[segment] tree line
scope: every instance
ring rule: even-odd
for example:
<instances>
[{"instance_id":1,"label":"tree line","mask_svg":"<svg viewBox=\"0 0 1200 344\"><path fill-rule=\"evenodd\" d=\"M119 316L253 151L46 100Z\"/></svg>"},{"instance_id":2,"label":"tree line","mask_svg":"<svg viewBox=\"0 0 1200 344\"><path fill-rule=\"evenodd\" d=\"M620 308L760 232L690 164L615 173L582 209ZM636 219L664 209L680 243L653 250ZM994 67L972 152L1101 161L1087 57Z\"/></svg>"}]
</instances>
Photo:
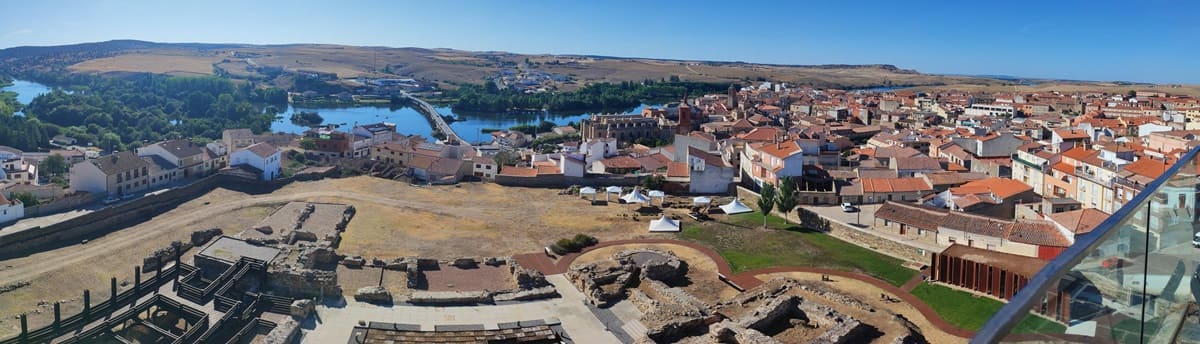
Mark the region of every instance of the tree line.
<instances>
[{"instance_id":1,"label":"tree line","mask_svg":"<svg viewBox=\"0 0 1200 344\"><path fill-rule=\"evenodd\" d=\"M511 88L500 89L492 80L482 84L464 84L450 94L456 99L451 108L456 111L499 112L534 110L545 110L559 112L598 111L621 111L635 107L647 101L666 101L679 99L685 92L698 95L725 90L729 85L723 84L692 82L666 82L647 80L642 82L600 83L588 84L577 90L569 92L557 92L527 93Z\"/></svg>"},{"instance_id":2,"label":"tree line","mask_svg":"<svg viewBox=\"0 0 1200 344\"><path fill-rule=\"evenodd\" d=\"M25 117L12 116L14 103L6 97L0 106L0 143L24 150L47 149L49 138L60 134L76 138L83 144L90 143L105 150L123 150L136 148L145 143L177 138L196 138L219 139L222 131L231 128L248 128L257 133L267 131L276 115L271 109L286 107L287 93L282 89L257 87L250 83L238 83L219 77L177 77L145 74L119 78L63 73L45 73L23 77L57 87L49 93L39 96L23 109Z\"/></svg>"}]
</instances>

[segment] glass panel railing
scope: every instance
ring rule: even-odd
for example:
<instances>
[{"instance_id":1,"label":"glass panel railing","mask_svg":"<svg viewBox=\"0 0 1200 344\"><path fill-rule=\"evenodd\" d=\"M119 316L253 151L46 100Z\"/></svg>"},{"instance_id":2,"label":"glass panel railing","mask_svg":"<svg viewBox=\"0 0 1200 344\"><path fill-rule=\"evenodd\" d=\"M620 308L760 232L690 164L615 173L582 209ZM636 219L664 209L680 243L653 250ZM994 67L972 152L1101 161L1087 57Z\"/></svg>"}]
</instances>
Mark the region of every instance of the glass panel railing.
<instances>
[{"instance_id":1,"label":"glass panel railing","mask_svg":"<svg viewBox=\"0 0 1200 344\"><path fill-rule=\"evenodd\" d=\"M1091 233L1077 238L1075 245L1053 260L1016 296L978 332L972 343L1025 342L1146 343L1200 343L1200 326L1196 313L1196 303L1200 295L1200 241L1195 241L1200 222L1197 195L1200 191L1200 177L1198 173L1197 150L1193 150ZM1065 332L1036 329L1032 333L1015 325L1028 313L1034 313L1066 325Z\"/></svg>"}]
</instances>

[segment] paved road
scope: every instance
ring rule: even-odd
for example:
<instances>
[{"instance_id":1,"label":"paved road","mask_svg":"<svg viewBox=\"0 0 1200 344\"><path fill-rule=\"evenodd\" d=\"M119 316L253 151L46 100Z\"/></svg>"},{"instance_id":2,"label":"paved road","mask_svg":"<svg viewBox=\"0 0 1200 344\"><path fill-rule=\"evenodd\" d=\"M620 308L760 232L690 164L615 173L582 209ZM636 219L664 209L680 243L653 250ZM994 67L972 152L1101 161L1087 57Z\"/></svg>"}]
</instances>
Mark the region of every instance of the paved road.
<instances>
[{"instance_id":1,"label":"paved road","mask_svg":"<svg viewBox=\"0 0 1200 344\"><path fill-rule=\"evenodd\" d=\"M334 197L351 200L375 203L396 208L420 210L446 216L457 216L443 208L418 201L397 199L333 191L314 191L290 194L258 196L240 200L212 204L193 211L172 216L158 216L141 224L115 231L86 244L65 247L24 257L0 261L0 262L14 267L0 271L0 285L25 280L31 280L40 275L73 265L86 264L88 260L103 259L106 253L124 249L136 243L159 235L158 228L188 226L210 217L220 216L245 207L274 204L295 201L301 201L319 197Z\"/></svg>"},{"instance_id":2,"label":"paved road","mask_svg":"<svg viewBox=\"0 0 1200 344\"><path fill-rule=\"evenodd\" d=\"M302 325L303 333L302 343L345 343L359 320L422 325L422 330L432 330L435 325L460 324L482 324L487 328L495 328L496 324L504 322L558 318L568 335L578 343L620 343L589 310L584 303L583 295L571 285L563 275L547 276L547 278L559 291L561 298L512 304L451 307L402 306L385 307L349 301L348 305L332 306L320 305L315 308L316 318Z\"/></svg>"},{"instance_id":3,"label":"paved road","mask_svg":"<svg viewBox=\"0 0 1200 344\"><path fill-rule=\"evenodd\" d=\"M860 211L852 213L848 213L843 211L840 206L804 206L804 208L815 212L824 217L852 226L856 224L864 225L866 227L858 227L861 231L881 237L899 243L918 248L923 249L929 252L940 252L945 248L932 243L901 236L897 233L893 232L894 228L889 230L872 228L871 226L874 221L874 212L880 205L876 204L859 206Z\"/></svg>"}]
</instances>

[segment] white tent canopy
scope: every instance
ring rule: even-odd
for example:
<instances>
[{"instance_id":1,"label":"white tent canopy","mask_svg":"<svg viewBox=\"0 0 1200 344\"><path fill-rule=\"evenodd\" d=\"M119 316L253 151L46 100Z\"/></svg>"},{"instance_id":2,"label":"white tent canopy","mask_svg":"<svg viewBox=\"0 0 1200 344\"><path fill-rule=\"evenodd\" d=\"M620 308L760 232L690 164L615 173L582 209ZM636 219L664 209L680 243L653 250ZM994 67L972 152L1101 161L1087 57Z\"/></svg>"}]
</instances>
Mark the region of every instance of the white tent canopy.
<instances>
[{"instance_id":1,"label":"white tent canopy","mask_svg":"<svg viewBox=\"0 0 1200 344\"><path fill-rule=\"evenodd\" d=\"M627 203L649 203L649 198L636 190L620 198Z\"/></svg>"},{"instance_id":2,"label":"white tent canopy","mask_svg":"<svg viewBox=\"0 0 1200 344\"><path fill-rule=\"evenodd\" d=\"M664 215L659 219L651 221L649 227L649 232L680 232L680 222L670 218Z\"/></svg>"},{"instance_id":3,"label":"white tent canopy","mask_svg":"<svg viewBox=\"0 0 1200 344\"><path fill-rule=\"evenodd\" d=\"M614 193L619 195L617 196L619 196L622 191L621 187L615 186L610 186L605 189L605 194L606 198L605 200L607 203L610 199L610 195Z\"/></svg>"},{"instance_id":4,"label":"white tent canopy","mask_svg":"<svg viewBox=\"0 0 1200 344\"><path fill-rule=\"evenodd\" d=\"M591 194L593 195L597 193L597 189L590 187L585 187L581 189L580 188L579 192L581 195L586 194Z\"/></svg>"},{"instance_id":5,"label":"white tent canopy","mask_svg":"<svg viewBox=\"0 0 1200 344\"><path fill-rule=\"evenodd\" d=\"M693 204L696 205L707 205L711 203L711 199L707 197L701 196L697 197L693 197Z\"/></svg>"},{"instance_id":6,"label":"white tent canopy","mask_svg":"<svg viewBox=\"0 0 1200 344\"><path fill-rule=\"evenodd\" d=\"M727 214L734 214L751 212L754 210L749 207L745 205L736 198L728 204L719 207Z\"/></svg>"}]
</instances>

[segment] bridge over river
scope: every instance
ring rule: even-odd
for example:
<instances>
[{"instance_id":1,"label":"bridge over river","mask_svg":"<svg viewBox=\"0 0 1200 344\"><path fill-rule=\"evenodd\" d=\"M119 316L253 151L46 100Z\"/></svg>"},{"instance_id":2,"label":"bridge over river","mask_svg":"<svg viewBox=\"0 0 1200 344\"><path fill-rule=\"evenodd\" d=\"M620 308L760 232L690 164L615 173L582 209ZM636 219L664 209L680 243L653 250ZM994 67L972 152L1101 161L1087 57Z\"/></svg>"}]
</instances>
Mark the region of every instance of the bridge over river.
<instances>
[{"instance_id":1,"label":"bridge over river","mask_svg":"<svg viewBox=\"0 0 1200 344\"><path fill-rule=\"evenodd\" d=\"M439 112L430 104L418 98L414 97L407 93L403 93L403 96L407 98L415 105L415 109L427 117L437 130L441 132L445 137L444 142L447 144L470 144L461 138L445 120Z\"/></svg>"}]
</instances>

